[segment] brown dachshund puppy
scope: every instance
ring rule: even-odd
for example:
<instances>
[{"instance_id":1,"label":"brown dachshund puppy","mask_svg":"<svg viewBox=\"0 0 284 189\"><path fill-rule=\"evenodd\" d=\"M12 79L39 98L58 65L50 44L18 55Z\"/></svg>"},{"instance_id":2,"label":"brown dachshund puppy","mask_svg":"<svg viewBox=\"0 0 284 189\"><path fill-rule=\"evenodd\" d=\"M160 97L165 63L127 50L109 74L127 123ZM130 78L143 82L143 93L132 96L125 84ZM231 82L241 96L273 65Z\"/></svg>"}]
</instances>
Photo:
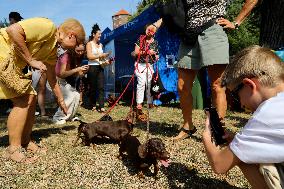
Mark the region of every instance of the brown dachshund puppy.
<instances>
[{"instance_id":1,"label":"brown dachshund puppy","mask_svg":"<svg viewBox=\"0 0 284 189\"><path fill-rule=\"evenodd\" d=\"M136 113L136 120L142 122L146 122L148 117L147 114L142 111L142 109L139 109L135 108L134 110Z\"/></svg>"},{"instance_id":2,"label":"brown dachshund puppy","mask_svg":"<svg viewBox=\"0 0 284 189\"><path fill-rule=\"evenodd\" d=\"M98 138L107 137L117 142L121 141L124 137L128 135L133 129L133 123L129 120L119 120L117 121L100 121L91 123L87 123L80 121L81 123L78 129L78 133L76 141L74 142L74 146L75 146L79 138L82 138L83 143L88 146ZM81 133L83 133L85 137L81 137Z\"/></svg>"},{"instance_id":3,"label":"brown dachshund puppy","mask_svg":"<svg viewBox=\"0 0 284 189\"><path fill-rule=\"evenodd\" d=\"M107 100L109 108L110 107L112 107L115 103L117 100L117 98L113 95L109 94Z\"/></svg>"},{"instance_id":4,"label":"brown dachshund puppy","mask_svg":"<svg viewBox=\"0 0 284 189\"><path fill-rule=\"evenodd\" d=\"M154 165L154 176L158 175L159 167L158 161L160 161L163 166L168 167L169 163L169 154L166 149L164 144L161 139L157 138L153 138L148 140L145 144L141 144L137 138L138 137L127 135L121 142L119 145L119 154L118 158L122 158L124 152L126 152L128 156L128 158L132 160L135 164L139 171L138 177L143 178L144 178L144 172L152 165Z\"/></svg>"}]
</instances>

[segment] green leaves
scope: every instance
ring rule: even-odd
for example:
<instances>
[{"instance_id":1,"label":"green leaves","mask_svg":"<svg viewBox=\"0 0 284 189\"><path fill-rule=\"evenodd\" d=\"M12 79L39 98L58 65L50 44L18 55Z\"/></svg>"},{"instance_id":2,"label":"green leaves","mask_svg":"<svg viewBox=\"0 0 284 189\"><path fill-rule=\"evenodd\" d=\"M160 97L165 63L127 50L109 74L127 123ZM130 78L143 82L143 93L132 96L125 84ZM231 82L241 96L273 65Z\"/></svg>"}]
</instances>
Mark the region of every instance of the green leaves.
<instances>
[{"instance_id":1,"label":"green leaves","mask_svg":"<svg viewBox=\"0 0 284 189\"><path fill-rule=\"evenodd\" d=\"M2 22L2 20L0 20L0 28L3 28L8 26L10 24L8 23L6 18L4 18Z\"/></svg>"},{"instance_id":2,"label":"green leaves","mask_svg":"<svg viewBox=\"0 0 284 189\"><path fill-rule=\"evenodd\" d=\"M235 54L244 48L254 44L258 44L259 42L259 31L260 15L258 7L256 7L252 12L250 16L241 24L238 30L228 31L227 32L229 40L230 48L230 55L234 55ZM240 11L243 5L243 0L234 0L229 6L227 12L226 18L232 21L236 18Z\"/></svg>"}]
</instances>

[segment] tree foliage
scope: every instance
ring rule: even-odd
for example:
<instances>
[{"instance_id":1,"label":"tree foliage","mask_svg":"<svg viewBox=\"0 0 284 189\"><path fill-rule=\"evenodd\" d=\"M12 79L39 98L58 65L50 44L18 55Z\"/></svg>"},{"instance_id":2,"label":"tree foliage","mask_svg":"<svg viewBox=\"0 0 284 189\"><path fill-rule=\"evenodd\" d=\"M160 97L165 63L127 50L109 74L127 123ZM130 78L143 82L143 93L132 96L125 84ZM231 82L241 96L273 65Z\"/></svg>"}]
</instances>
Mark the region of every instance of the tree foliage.
<instances>
[{"instance_id":1,"label":"tree foliage","mask_svg":"<svg viewBox=\"0 0 284 189\"><path fill-rule=\"evenodd\" d=\"M245 48L251 45L260 43L259 42L259 30L260 16L259 9L257 6L252 12L250 16L240 25L239 29L227 32L229 40L230 48L230 54L232 55ZM226 18L232 21L236 18L240 11L242 7L244 0L236 0L230 4L228 8Z\"/></svg>"},{"instance_id":2,"label":"tree foliage","mask_svg":"<svg viewBox=\"0 0 284 189\"><path fill-rule=\"evenodd\" d=\"M232 55L236 53L242 49L253 44L258 44L259 38L259 28L260 16L258 7L256 7L251 14L241 25L238 30L228 31L227 32L229 40L230 46L230 54ZM235 19L241 9L244 2L244 0L231 0L227 10L227 13L226 18L232 21ZM138 3L136 14L135 12L131 18L131 19L135 18L137 16L151 5L152 5L159 2L165 2L170 0L143 0Z\"/></svg>"},{"instance_id":3,"label":"tree foliage","mask_svg":"<svg viewBox=\"0 0 284 189\"><path fill-rule=\"evenodd\" d=\"M0 20L0 28L3 28L8 26L10 24L8 23L6 18L4 18L2 22L2 20Z\"/></svg>"}]
</instances>

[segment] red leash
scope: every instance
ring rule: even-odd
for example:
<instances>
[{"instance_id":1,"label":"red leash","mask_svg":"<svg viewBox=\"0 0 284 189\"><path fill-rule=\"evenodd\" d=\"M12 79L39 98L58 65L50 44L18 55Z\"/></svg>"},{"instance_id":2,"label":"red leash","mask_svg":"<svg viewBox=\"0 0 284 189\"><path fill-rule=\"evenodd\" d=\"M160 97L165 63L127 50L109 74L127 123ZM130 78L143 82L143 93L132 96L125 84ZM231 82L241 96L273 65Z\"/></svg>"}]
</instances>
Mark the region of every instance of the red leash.
<instances>
[{"instance_id":1,"label":"red leash","mask_svg":"<svg viewBox=\"0 0 284 189\"><path fill-rule=\"evenodd\" d=\"M149 55L152 60L154 62L156 62L156 60L154 61L152 57L149 54L149 44L147 44L145 38L146 40L146 35L140 35L140 49L142 49L144 42L145 44L145 51L147 55L146 56L146 68L141 72L139 71L138 67L138 63L141 57L141 53L140 50L137 57L137 61L135 63L134 73L133 74L129 81L124 90L116 101L105 113L102 117L110 113L111 112L122 97L126 91L132 81L133 82L132 103L131 101L130 111L132 111L134 102L134 94L135 96L134 89L134 79L135 71L138 71L139 73L143 73L146 69L150 69L152 75L154 75L154 74L150 68L149 60ZM158 79L158 69L157 67L157 72L156 79ZM147 79L148 81L148 78Z\"/></svg>"},{"instance_id":2,"label":"red leash","mask_svg":"<svg viewBox=\"0 0 284 189\"><path fill-rule=\"evenodd\" d=\"M107 111L102 117L108 114L109 114L109 113L116 105L122 97L126 91L129 86L131 81L133 81L133 87L134 85L134 74L133 74L127 85L122 93L113 105L112 107L107 110ZM133 95L134 93L134 87L133 89ZM132 100L132 104L133 102L134 97Z\"/></svg>"}]
</instances>

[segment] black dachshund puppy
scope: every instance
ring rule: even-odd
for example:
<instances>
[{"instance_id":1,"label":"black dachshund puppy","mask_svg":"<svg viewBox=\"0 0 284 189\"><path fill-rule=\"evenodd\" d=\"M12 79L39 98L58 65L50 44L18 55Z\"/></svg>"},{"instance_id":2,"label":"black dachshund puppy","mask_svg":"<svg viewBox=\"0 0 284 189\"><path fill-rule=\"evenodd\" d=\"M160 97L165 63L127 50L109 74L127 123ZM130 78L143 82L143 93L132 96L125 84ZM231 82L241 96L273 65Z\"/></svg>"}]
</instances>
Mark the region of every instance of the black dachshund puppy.
<instances>
[{"instance_id":1,"label":"black dachshund puppy","mask_svg":"<svg viewBox=\"0 0 284 189\"><path fill-rule=\"evenodd\" d=\"M173 100L176 101L176 97L177 98L175 93L173 92L167 92L169 93L162 94L159 99L162 103L163 104L171 104L169 103Z\"/></svg>"}]
</instances>

